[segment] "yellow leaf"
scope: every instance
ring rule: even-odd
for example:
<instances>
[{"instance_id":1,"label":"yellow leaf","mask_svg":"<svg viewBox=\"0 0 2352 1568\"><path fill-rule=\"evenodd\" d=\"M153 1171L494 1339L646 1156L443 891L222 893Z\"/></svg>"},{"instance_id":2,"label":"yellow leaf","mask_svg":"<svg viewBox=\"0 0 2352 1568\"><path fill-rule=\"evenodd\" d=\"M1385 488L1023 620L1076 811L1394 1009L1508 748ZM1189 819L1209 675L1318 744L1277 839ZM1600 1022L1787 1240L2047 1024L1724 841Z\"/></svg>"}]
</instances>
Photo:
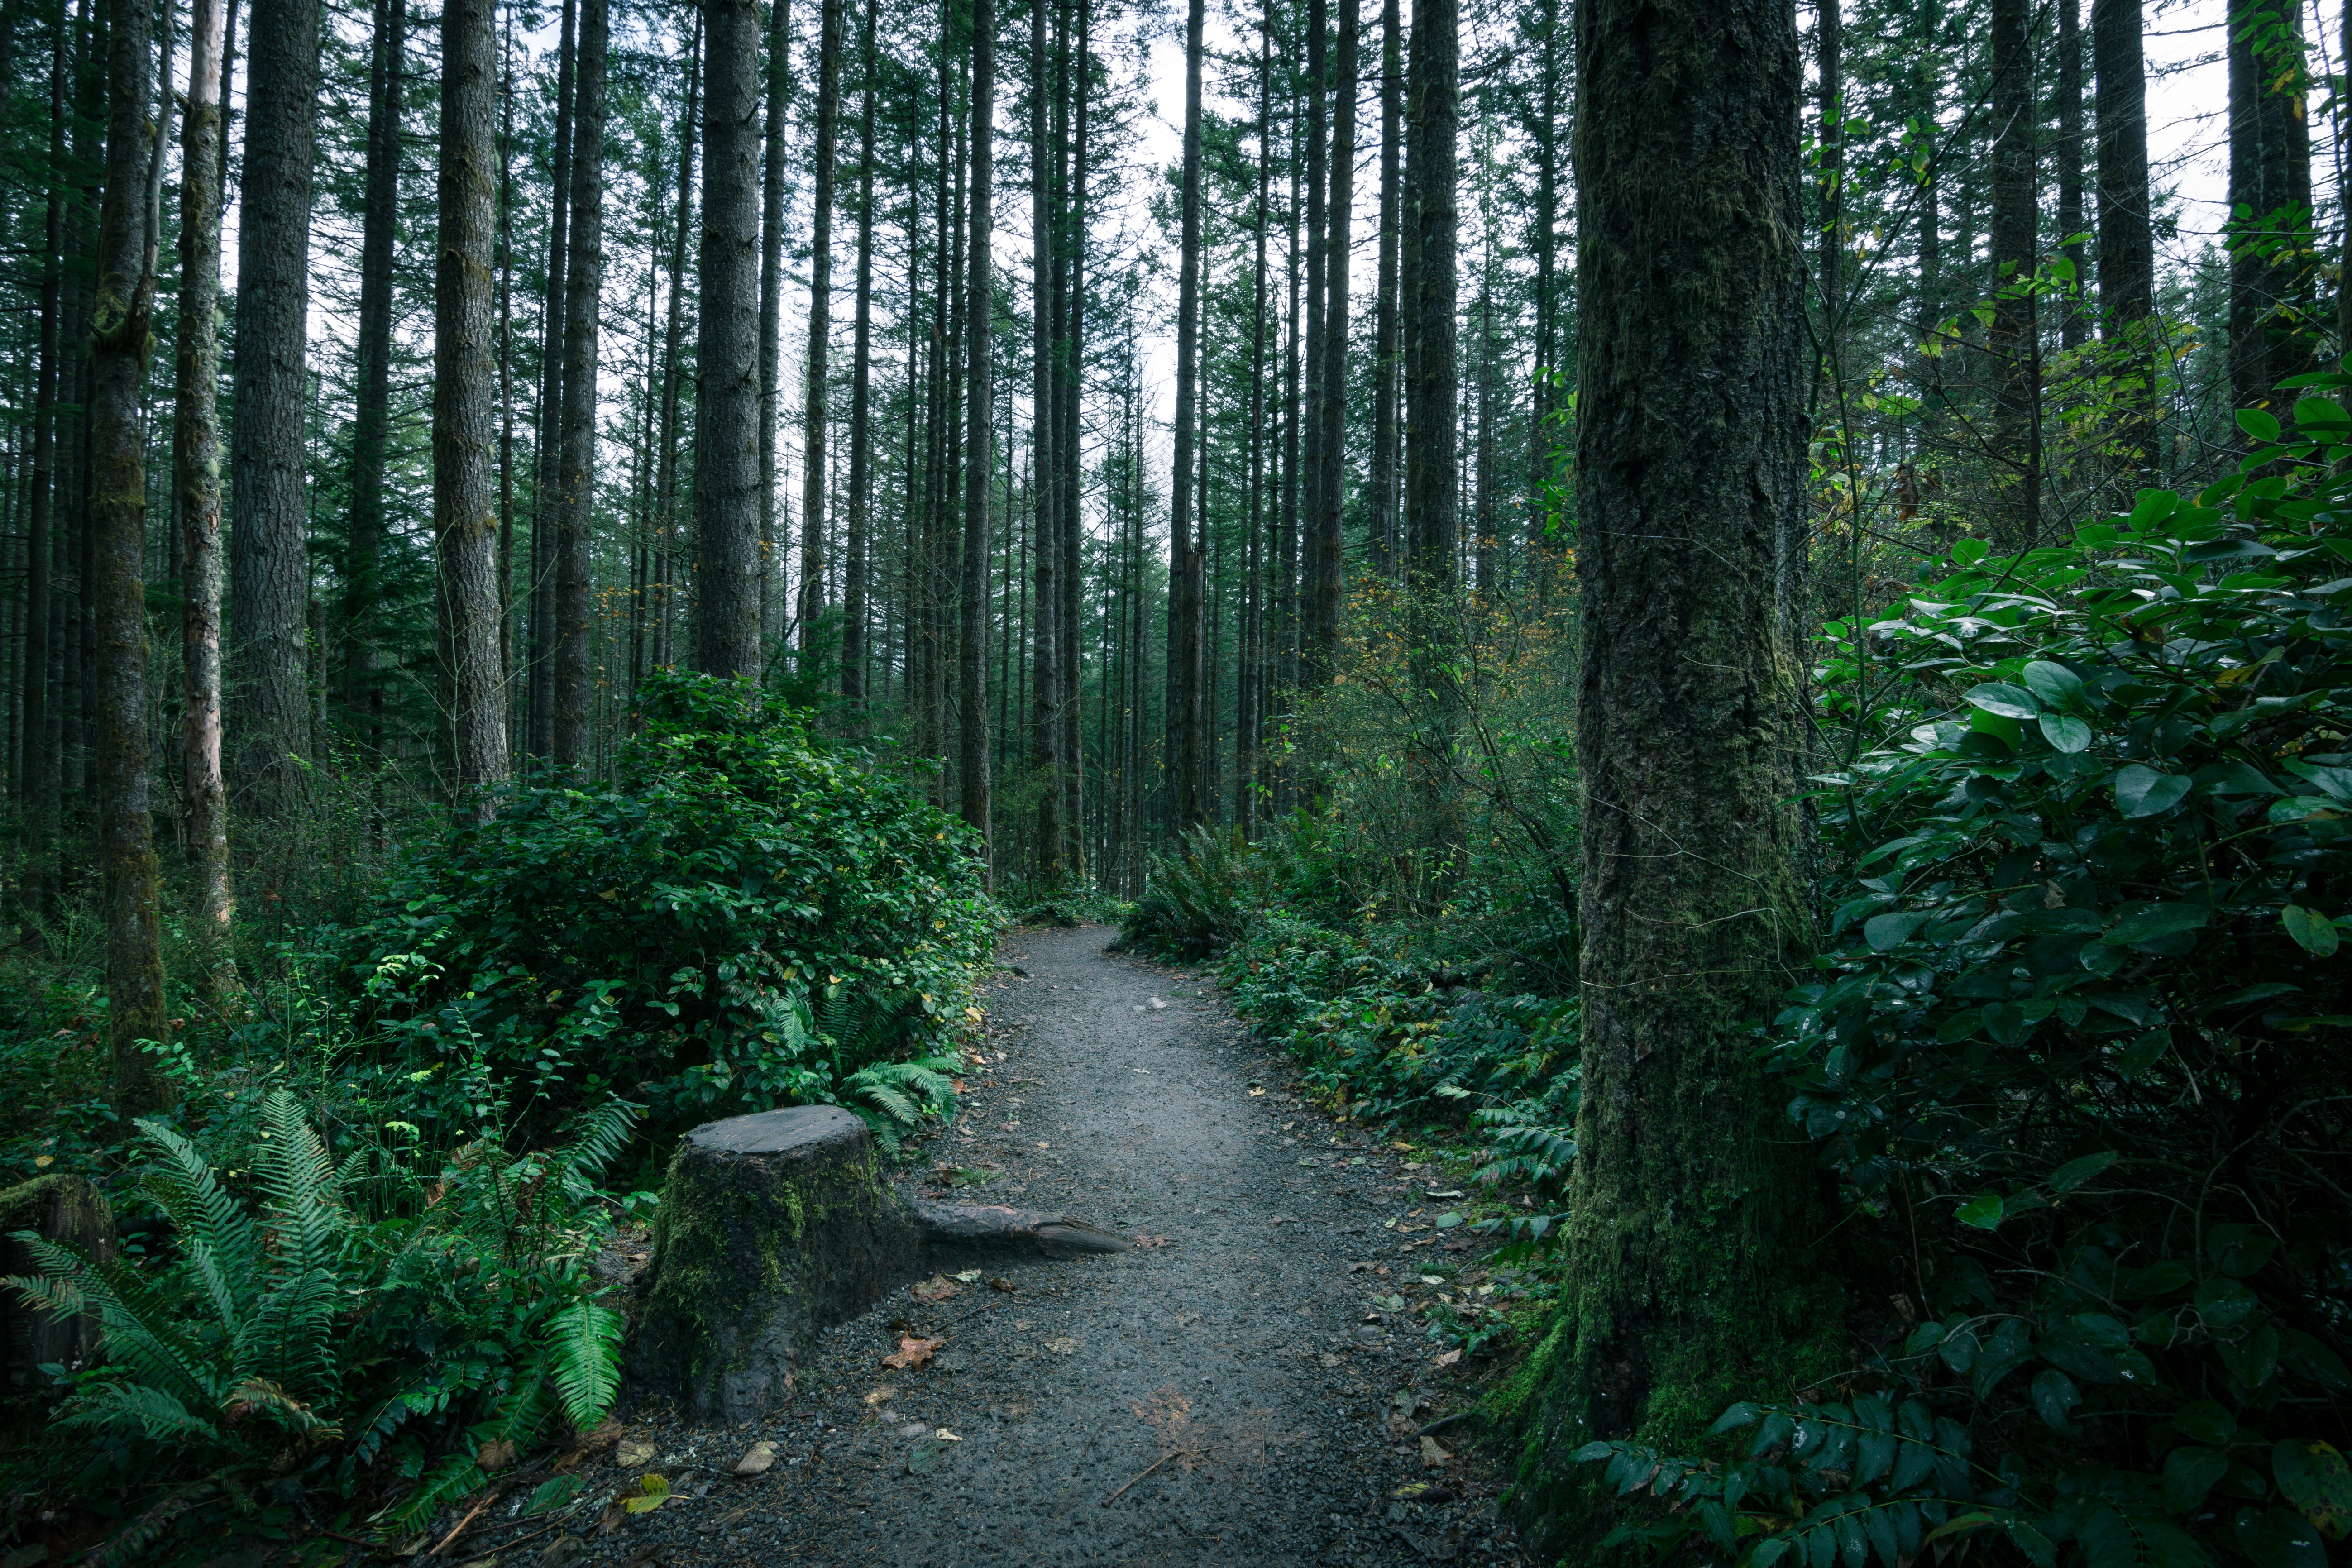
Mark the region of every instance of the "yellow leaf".
<instances>
[{"instance_id":1,"label":"yellow leaf","mask_svg":"<svg viewBox=\"0 0 2352 1568\"><path fill-rule=\"evenodd\" d=\"M630 1514L640 1514L656 1510L668 1500L671 1494L666 1478L654 1472L641 1477L639 1495L625 1496L621 1500L625 1511Z\"/></svg>"}]
</instances>

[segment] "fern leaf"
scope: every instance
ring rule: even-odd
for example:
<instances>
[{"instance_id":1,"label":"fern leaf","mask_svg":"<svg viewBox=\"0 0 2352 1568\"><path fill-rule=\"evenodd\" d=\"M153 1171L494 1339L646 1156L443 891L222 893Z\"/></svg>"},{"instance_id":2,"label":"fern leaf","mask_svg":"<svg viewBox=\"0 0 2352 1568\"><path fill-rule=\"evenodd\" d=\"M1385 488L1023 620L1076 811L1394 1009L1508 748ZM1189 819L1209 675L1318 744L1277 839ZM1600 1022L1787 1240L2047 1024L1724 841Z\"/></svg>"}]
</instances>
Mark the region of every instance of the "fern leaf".
<instances>
[{"instance_id":1,"label":"fern leaf","mask_svg":"<svg viewBox=\"0 0 2352 1568\"><path fill-rule=\"evenodd\" d=\"M620 1349L625 1322L619 1313L584 1299L558 1315L550 1322L545 1342L552 1362L552 1378L562 1400L565 1415L576 1431L587 1432L602 1422L618 1391L620 1369Z\"/></svg>"}]
</instances>

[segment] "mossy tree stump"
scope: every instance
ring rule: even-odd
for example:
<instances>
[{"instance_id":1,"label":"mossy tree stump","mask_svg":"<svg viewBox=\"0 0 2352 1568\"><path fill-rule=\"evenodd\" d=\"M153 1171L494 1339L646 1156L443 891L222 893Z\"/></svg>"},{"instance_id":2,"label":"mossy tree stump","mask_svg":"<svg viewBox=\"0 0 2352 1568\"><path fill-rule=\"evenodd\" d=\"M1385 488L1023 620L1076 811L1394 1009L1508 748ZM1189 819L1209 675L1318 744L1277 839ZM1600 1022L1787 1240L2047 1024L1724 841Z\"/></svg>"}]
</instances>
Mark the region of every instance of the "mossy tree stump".
<instances>
[{"instance_id":1,"label":"mossy tree stump","mask_svg":"<svg viewBox=\"0 0 2352 1568\"><path fill-rule=\"evenodd\" d=\"M0 1273L27 1277L41 1272L28 1247L16 1237L25 1232L76 1248L96 1260L110 1260L117 1251L117 1237L110 1205L99 1188L81 1177L61 1173L42 1176L0 1191ZM44 1365L86 1366L97 1352L101 1327L93 1312L61 1317L31 1306L14 1289L0 1289L0 1347L5 1347L5 1363L0 1381L31 1388L47 1387L50 1378L40 1370Z\"/></svg>"},{"instance_id":2,"label":"mossy tree stump","mask_svg":"<svg viewBox=\"0 0 2352 1568\"><path fill-rule=\"evenodd\" d=\"M811 1349L818 1331L856 1317L942 1256L1017 1253L1050 1258L1127 1250L1127 1239L1066 1215L993 1205L953 1205L906 1199L887 1182L867 1131L856 1116L836 1108L803 1106L705 1124L685 1136L673 1157L655 1228L654 1257L639 1284L626 1366L633 1399L667 1397L698 1413L730 1421L756 1418L791 1396L794 1364Z\"/></svg>"},{"instance_id":3,"label":"mossy tree stump","mask_svg":"<svg viewBox=\"0 0 2352 1568\"><path fill-rule=\"evenodd\" d=\"M701 1414L736 1421L758 1416L790 1396L793 1365L823 1327L847 1321L872 1305L920 1267L921 1231L883 1176L870 1135L856 1116L835 1107L800 1107L710 1122L686 1134L673 1157L656 1225L654 1257L641 1287L628 1358L628 1374L637 1394L666 1394Z\"/></svg>"}]
</instances>

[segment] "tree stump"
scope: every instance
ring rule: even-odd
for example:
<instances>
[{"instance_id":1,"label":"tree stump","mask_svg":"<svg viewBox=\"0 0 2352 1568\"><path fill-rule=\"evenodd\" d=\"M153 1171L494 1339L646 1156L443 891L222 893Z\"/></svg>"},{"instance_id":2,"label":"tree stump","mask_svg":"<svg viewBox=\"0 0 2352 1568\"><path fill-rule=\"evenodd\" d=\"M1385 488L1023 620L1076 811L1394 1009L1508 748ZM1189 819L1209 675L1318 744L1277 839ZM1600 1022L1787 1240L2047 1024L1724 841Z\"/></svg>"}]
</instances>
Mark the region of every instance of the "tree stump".
<instances>
[{"instance_id":1,"label":"tree stump","mask_svg":"<svg viewBox=\"0 0 2352 1568\"><path fill-rule=\"evenodd\" d=\"M626 1363L631 1399L666 1396L699 1414L734 1422L758 1417L791 1397L795 1363L811 1350L819 1329L850 1321L930 1267L926 1251L1021 1253L1050 1258L1127 1250L1127 1239L1060 1214L904 1198L887 1179L863 1121L836 1107L801 1107L735 1118L698 1127L682 1140L671 1163L656 1225L654 1256L638 1285Z\"/></svg>"},{"instance_id":2,"label":"tree stump","mask_svg":"<svg viewBox=\"0 0 2352 1568\"><path fill-rule=\"evenodd\" d=\"M110 1205L99 1188L81 1177L60 1173L38 1177L0 1192L0 1272L26 1277L41 1271L18 1233L29 1232L49 1241L73 1247L98 1261L112 1258L118 1243ZM86 1312L62 1318L29 1305L16 1290L0 1290L0 1347L5 1347L5 1363L0 1382L34 1390L48 1386L49 1379L39 1368L52 1364L76 1369L88 1364L97 1350L101 1327L94 1314Z\"/></svg>"},{"instance_id":3,"label":"tree stump","mask_svg":"<svg viewBox=\"0 0 2352 1568\"><path fill-rule=\"evenodd\" d=\"M636 1394L666 1394L701 1414L736 1422L762 1415L790 1396L793 1365L821 1329L859 1314L919 1268L921 1232L884 1178L866 1125L845 1110L822 1106L786 1109L705 1124L686 1135L673 1156L655 1227L654 1257L641 1287L626 1369Z\"/></svg>"}]
</instances>

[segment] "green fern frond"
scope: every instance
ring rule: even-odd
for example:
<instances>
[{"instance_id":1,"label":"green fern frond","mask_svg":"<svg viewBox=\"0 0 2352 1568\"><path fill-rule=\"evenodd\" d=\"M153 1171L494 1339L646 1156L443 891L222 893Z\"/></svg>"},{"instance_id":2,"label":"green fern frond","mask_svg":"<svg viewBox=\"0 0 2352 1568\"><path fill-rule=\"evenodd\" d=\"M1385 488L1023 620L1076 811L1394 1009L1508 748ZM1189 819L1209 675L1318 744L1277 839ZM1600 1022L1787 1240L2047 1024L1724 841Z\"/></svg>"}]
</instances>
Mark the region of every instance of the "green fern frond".
<instances>
[{"instance_id":1,"label":"green fern frond","mask_svg":"<svg viewBox=\"0 0 2352 1568\"><path fill-rule=\"evenodd\" d=\"M853 1079L853 1090L858 1098L901 1123L911 1126L920 1122L921 1113L914 1102L892 1085L881 1082L856 1083Z\"/></svg>"},{"instance_id":2,"label":"green fern frond","mask_svg":"<svg viewBox=\"0 0 2352 1568\"><path fill-rule=\"evenodd\" d=\"M488 1482L488 1477L468 1454L453 1455L429 1471L418 1486L378 1516L404 1527L412 1527L424 1521L446 1503L469 1493Z\"/></svg>"},{"instance_id":3,"label":"green fern frond","mask_svg":"<svg viewBox=\"0 0 2352 1568\"><path fill-rule=\"evenodd\" d=\"M336 1440L342 1435L340 1426L319 1416L311 1406L295 1398L277 1384L265 1378L248 1377L233 1385L226 1393L226 1403L232 1413L263 1409L277 1414L284 1426L299 1435L320 1440Z\"/></svg>"},{"instance_id":4,"label":"green fern frond","mask_svg":"<svg viewBox=\"0 0 2352 1568\"><path fill-rule=\"evenodd\" d=\"M219 1444L222 1436L218 1427L166 1392L143 1384L110 1382L80 1388L52 1418L58 1426L92 1430L118 1437L171 1444Z\"/></svg>"},{"instance_id":5,"label":"green fern frond","mask_svg":"<svg viewBox=\"0 0 2352 1568\"><path fill-rule=\"evenodd\" d=\"M200 1405L210 1404L217 1384L205 1352L179 1324L171 1304L154 1284L118 1259L95 1258L75 1247L24 1232L16 1236L45 1277L73 1290L99 1313L107 1354L186 1403Z\"/></svg>"},{"instance_id":6,"label":"green fern frond","mask_svg":"<svg viewBox=\"0 0 2352 1568\"><path fill-rule=\"evenodd\" d=\"M584 1300L558 1314L549 1324L545 1342L552 1363L552 1377L563 1403L564 1414L575 1430L584 1432L599 1425L610 1409L619 1386L621 1344L625 1324L621 1315L597 1303Z\"/></svg>"}]
</instances>

